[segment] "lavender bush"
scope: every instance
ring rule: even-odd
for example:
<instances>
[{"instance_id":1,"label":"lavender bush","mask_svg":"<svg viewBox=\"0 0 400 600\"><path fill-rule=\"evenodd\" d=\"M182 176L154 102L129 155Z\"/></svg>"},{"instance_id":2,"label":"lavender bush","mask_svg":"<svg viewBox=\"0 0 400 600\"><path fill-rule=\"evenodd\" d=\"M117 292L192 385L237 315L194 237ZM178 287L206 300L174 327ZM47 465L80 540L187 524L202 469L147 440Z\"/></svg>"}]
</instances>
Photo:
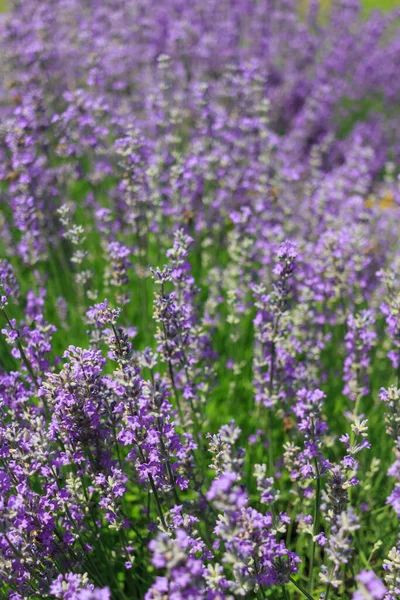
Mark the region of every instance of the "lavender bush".
<instances>
[{"instance_id":1,"label":"lavender bush","mask_svg":"<svg viewBox=\"0 0 400 600\"><path fill-rule=\"evenodd\" d=\"M11 600L231 600L235 599L394 600L400 598L400 258L399 250L400 60L399 13L364 15L357 0L336 0L328 13L314 0L301 12L295 0L14 0L0 24L2 42L0 161L1 194L0 233L0 595Z\"/></svg>"}]
</instances>

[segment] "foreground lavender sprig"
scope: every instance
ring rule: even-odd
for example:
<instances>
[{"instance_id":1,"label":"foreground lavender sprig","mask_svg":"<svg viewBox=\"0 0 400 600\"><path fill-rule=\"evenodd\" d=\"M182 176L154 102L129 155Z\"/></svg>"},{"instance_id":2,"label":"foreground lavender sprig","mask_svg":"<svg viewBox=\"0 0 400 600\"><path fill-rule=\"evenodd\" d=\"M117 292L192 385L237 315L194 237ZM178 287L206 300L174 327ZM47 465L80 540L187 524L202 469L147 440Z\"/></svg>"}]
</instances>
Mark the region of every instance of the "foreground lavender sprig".
<instances>
[{"instance_id":1,"label":"foreground lavender sprig","mask_svg":"<svg viewBox=\"0 0 400 600\"><path fill-rule=\"evenodd\" d=\"M364 600L369 599L378 600L382 600L387 597L387 589L383 583L372 571L368 571L364 570L358 576L357 574L358 587L357 591L353 595L353 600Z\"/></svg>"}]
</instances>

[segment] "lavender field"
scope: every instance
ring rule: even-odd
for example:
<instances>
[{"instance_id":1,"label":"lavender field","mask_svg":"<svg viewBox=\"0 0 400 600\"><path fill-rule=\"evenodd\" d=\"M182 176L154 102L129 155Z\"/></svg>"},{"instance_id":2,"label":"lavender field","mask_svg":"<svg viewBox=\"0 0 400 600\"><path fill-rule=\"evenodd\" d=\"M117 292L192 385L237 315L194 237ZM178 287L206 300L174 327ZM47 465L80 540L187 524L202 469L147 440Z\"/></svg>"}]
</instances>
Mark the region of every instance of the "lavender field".
<instances>
[{"instance_id":1,"label":"lavender field","mask_svg":"<svg viewBox=\"0 0 400 600\"><path fill-rule=\"evenodd\" d=\"M294 0L15 0L1 16L0 155L0 598L6 600L400 600L400 9L367 11L357 0L300 3Z\"/></svg>"}]
</instances>

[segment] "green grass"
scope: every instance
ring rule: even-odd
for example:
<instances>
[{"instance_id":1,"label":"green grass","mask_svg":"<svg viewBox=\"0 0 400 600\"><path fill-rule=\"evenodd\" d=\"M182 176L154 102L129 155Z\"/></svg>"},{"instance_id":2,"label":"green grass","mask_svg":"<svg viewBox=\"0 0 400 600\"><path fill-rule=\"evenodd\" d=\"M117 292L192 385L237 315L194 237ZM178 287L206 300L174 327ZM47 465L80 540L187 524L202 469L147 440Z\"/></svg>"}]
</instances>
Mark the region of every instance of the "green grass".
<instances>
[{"instance_id":1,"label":"green grass","mask_svg":"<svg viewBox=\"0 0 400 600\"><path fill-rule=\"evenodd\" d=\"M367 12L371 10L378 9L385 11L393 9L400 6L400 0L361 0L362 4ZM320 0L324 11L334 4L335 0ZM308 4L308 0L298 0L302 11Z\"/></svg>"},{"instance_id":2,"label":"green grass","mask_svg":"<svg viewBox=\"0 0 400 600\"><path fill-rule=\"evenodd\" d=\"M374 9L389 10L400 6L400 0L363 0L363 4L366 9L369 10Z\"/></svg>"}]
</instances>

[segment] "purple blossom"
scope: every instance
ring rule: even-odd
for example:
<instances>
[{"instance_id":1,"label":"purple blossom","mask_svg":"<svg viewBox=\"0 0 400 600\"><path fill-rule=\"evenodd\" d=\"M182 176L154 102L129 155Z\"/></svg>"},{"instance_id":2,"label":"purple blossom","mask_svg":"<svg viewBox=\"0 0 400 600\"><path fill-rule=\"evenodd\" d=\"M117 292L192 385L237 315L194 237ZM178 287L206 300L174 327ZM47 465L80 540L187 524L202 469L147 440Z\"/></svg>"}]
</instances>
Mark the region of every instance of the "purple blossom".
<instances>
[{"instance_id":1,"label":"purple blossom","mask_svg":"<svg viewBox=\"0 0 400 600\"><path fill-rule=\"evenodd\" d=\"M110 592L108 588L98 589L89 583L87 576L75 575L71 573L67 573L66 575L59 575L53 582L50 587L51 594L56 598L62 600L109 600L110 596Z\"/></svg>"},{"instance_id":2,"label":"purple blossom","mask_svg":"<svg viewBox=\"0 0 400 600\"><path fill-rule=\"evenodd\" d=\"M376 338L376 334L373 328L375 321L373 315L370 310L365 310L355 316L350 315L347 321L348 331L345 337L345 343L347 352L347 356L344 363L344 376L345 386L343 393L348 396L354 402L360 397L367 395L369 393L368 378L368 369L370 364L369 353Z\"/></svg>"},{"instance_id":3,"label":"purple blossom","mask_svg":"<svg viewBox=\"0 0 400 600\"><path fill-rule=\"evenodd\" d=\"M365 599L382 600L386 596L387 590L385 586L381 580L371 571L364 570L356 577L358 582L358 589L353 595L353 600L367 600Z\"/></svg>"}]
</instances>

